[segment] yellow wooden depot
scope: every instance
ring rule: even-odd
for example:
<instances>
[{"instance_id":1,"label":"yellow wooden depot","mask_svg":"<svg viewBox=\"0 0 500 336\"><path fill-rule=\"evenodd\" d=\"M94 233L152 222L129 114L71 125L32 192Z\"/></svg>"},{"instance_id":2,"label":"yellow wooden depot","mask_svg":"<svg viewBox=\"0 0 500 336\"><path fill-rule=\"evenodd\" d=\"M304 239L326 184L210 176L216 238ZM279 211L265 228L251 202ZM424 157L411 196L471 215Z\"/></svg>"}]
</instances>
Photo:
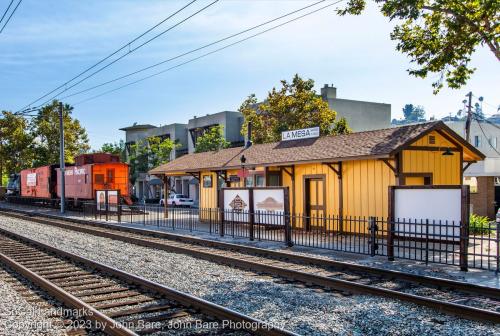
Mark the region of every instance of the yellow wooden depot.
<instances>
[{"instance_id":1,"label":"yellow wooden depot","mask_svg":"<svg viewBox=\"0 0 500 336\"><path fill-rule=\"evenodd\" d=\"M214 152L189 154L152 170L151 174L166 176L193 175L200 180L200 209L219 209L219 191L222 186L234 187L251 186L283 186L289 188L290 209L293 214L317 217L332 216L346 217L351 216L367 216L388 217L388 186L403 185L462 185L463 171L472 163L484 159L484 155L440 121L337 136L329 136L312 139L298 140L226 149ZM249 177L236 183L238 173L242 168L246 170ZM300 221L294 224L299 227L303 225ZM244 155L245 164L241 159Z\"/></svg>"}]
</instances>

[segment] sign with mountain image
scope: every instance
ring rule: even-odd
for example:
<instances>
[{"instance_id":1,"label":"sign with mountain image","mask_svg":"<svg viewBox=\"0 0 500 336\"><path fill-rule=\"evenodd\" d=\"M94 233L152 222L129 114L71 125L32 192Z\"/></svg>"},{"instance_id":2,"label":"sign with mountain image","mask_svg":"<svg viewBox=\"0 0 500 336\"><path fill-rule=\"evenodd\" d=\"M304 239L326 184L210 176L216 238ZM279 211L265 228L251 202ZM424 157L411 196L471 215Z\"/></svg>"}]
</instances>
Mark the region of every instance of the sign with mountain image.
<instances>
[{"instance_id":1,"label":"sign with mountain image","mask_svg":"<svg viewBox=\"0 0 500 336\"><path fill-rule=\"evenodd\" d=\"M284 225L284 218L283 216L285 211L284 196L284 189L253 189L254 210L256 214L255 217L255 223L263 224L280 225Z\"/></svg>"}]
</instances>

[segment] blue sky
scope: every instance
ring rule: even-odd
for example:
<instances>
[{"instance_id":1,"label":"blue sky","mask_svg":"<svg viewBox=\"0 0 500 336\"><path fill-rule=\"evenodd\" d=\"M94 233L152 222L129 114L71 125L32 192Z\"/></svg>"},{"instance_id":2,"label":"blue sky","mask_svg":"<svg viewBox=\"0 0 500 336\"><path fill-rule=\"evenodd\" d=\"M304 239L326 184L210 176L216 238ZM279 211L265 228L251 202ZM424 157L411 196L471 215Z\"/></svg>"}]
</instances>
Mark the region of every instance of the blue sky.
<instances>
[{"instance_id":1,"label":"blue sky","mask_svg":"<svg viewBox=\"0 0 500 336\"><path fill-rule=\"evenodd\" d=\"M136 122L155 124L182 123L193 117L226 110L236 110L248 94L255 93L261 98L282 79L291 79L295 73L315 80L317 90L326 83L335 85L341 98L391 103L393 117L401 117L401 107L407 103L423 105L428 116L443 117L458 110L465 95L470 90L485 99L485 113L493 114L500 101L498 80L499 64L489 50L479 48L473 58L473 65L478 68L467 87L460 90L445 89L436 96L432 94L431 78L424 80L410 77L405 70L411 67L407 58L395 50L395 43L388 38L393 25L378 12L376 5L370 3L368 10L359 17L337 17L332 9L328 9L238 45L140 83L86 102L81 101L153 72L146 73L64 100L75 105L74 115L87 129L93 148L98 148L102 143L117 141L125 135L118 129ZM0 109L17 110L63 83L186 4L189 0L159 1L90 0L82 1L24 0L0 38ZM284 0L223 0L75 88L80 90L168 58L299 8L314 1ZM210 2L199 0L179 16L159 27L156 33ZM188 59L183 58L158 68L162 70ZM0 0L0 11L7 7L9 0Z\"/></svg>"}]
</instances>

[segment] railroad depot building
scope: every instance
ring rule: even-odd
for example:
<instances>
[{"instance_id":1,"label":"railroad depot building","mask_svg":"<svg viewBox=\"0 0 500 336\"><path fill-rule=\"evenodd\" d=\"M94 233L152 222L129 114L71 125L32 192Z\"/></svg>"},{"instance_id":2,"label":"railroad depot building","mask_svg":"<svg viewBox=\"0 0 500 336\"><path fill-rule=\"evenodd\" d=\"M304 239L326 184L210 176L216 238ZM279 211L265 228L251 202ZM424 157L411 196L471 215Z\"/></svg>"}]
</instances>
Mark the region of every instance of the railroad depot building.
<instances>
[{"instance_id":1,"label":"railroad depot building","mask_svg":"<svg viewBox=\"0 0 500 336\"><path fill-rule=\"evenodd\" d=\"M211 152L187 154L149 172L158 176L195 176L200 182L200 209L213 209L221 207L219 193L221 187L288 187L290 213L308 216L366 216L387 217L389 208L389 187L401 185L458 186L462 185L464 171L470 164L484 159L484 155L452 130L441 121L431 122L342 135L311 138L232 148Z\"/></svg>"}]
</instances>

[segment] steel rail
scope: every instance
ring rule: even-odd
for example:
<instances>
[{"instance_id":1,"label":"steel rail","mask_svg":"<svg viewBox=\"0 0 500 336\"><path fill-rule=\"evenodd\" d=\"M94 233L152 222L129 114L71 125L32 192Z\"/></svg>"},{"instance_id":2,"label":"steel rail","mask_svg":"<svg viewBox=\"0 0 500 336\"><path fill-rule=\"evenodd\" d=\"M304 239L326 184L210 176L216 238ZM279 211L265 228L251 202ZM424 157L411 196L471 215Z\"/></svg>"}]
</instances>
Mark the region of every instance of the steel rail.
<instances>
[{"instance_id":1,"label":"steel rail","mask_svg":"<svg viewBox=\"0 0 500 336\"><path fill-rule=\"evenodd\" d=\"M86 227L76 226L39 218L15 216L19 218L68 229L75 231L86 233L152 248L190 255L210 261L236 266L242 268L276 275L286 278L307 283L349 292L387 297L428 307L443 312L474 320L485 321L500 323L500 312L449 302L384 288L368 285L347 280L338 279L300 271L293 270L248 260L173 245L169 245L164 242L158 242L96 230ZM413 282L424 284L429 283L443 287L460 288L469 289L463 291L472 292L494 298L499 298L500 290L483 286L474 285L451 280L429 277L424 277L396 271L390 271L362 266L361 268L353 267L358 270L365 270L374 272L378 275L386 275L390 274L390 278L402 279L404 278L413 279ZM270 254L268 250L244 246L245 250L255 253L263 253ZM198 244L209 242L219 245L219 242L203 240L199 238L187 237ZM155 231L139 229L145 234L156 236L172 235L163 233L159 235ZM227 248L238 248L242 246L236 244L222 243ZM299 257L293 254L280 252L280 256L286 255L287 259ZM111 224L100 224L92 223L93 226L117 227ZM347 268L353 264L343 263L341 265ZM130 228L118 227L122 230L129 232ZM317 258L313 258L315 262L326 260ZM301 260L311 260L308 256Z\"/></svg>"},{"instance_id":2,"label":"steel rail","mask_svg":"<svg viewBox=\"0 0 500 336\"><path fill-rule=\"evenodd\" d=\"M23 236L0 227L0 233L21 242L26 243L61 257L66 258L73 262L80 263L86 266L140 287L157 293L168 299L179 303L186 307L191 307L206 315L211 316L223 321L229 321L241 323L242 329L258 335L293 336L298 336L295 333L279 328L273 326L261 320L253 318L230 309L197 297L174 289L89 259L64 251L30 238ZM104 330L111 335L137 335L130 330L123 328L119 328L119 324L113 320L38 275L4 255L0 253L0 259L24 276L28 277L30 281L38 285L65 303L69 305L81 307L95 314L94 316L108 322L108 326L115 326L118 328L111 330Z\"/></svg>"},{"instance_id":3,"label":"steel rail","mask_svg":"<svg viewBox=\"0 0 500 336\"><path fill-rule=\"evenodd\" d=\"M110 335L123 336L136 336L138 335L118 322L110 318L66 291L43 278L1 252L0 254L0 261L24 277L44 290L49 294L60 301L72 308L82 312L86 312L85 317L90 320L97 323L103 327L103 331Z\"/></svg>"},{"instance_id":4,"label":"steel rail","mask_svg":"<svg viewBox=\"0 0 500 336\"><path fill-rule=\"evenodd\" d=\"M500 299L500 289L491 287L448 279L430 276L413 274L395 270L384 269L375 267L321 258L290 253L226 242L217 241L171 233L157 231L148 229L127 227L122 225L98 222L58 216L48 214L36 213L20 210L4 209L0 209L0 214L2 214L25 220L29 220L44 224L65 228L82 232L89 228L67 225L63 222L82 224L88 225L100 228L108 228L114 230L177 241L197 245L211 247L223 250L225 249L274 259L283 260L299 264L305 264L323 267L330 267L339 270L345 270L363 273L367 273L383 277L387 279L398 279L418 284L424 284L439 287L453 288L464 292L486 296L496 299ZM52 220L34 217L35 216L44 217ZM87 232L93 235L93 229ZM58 222L51 221L56 219ZM15 213L24 214L19 215Z\"/></svg>"}]
</instances>

